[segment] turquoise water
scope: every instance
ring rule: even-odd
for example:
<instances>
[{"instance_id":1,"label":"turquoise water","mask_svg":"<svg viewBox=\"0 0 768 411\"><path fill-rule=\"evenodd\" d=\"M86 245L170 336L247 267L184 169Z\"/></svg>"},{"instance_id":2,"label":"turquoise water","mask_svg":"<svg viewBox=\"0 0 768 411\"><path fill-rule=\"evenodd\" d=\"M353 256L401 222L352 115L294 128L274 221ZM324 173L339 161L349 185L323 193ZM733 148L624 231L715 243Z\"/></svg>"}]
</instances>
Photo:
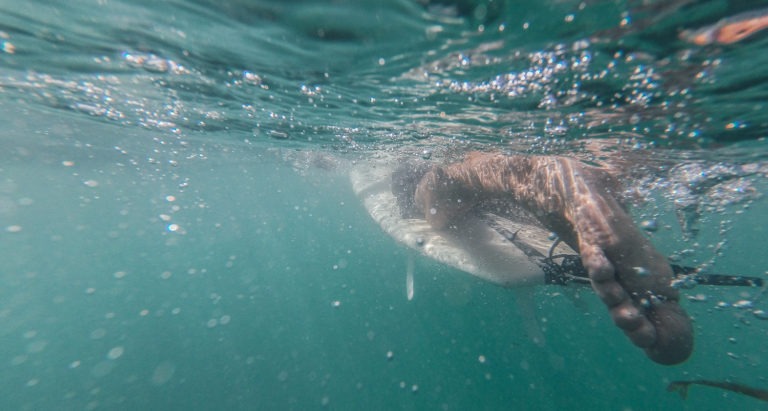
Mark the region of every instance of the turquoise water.
<instances>
[{"instance_id":1,"label":"turquoise water","mask_svg":"<svg viewBox=\"0 0 768 411\"><path fill-rule=\"evenodd\" d=\"M501 288L415 255L415 299L406 299L405 274L410 252L383 233L352 193L343 164L383 153L463 152L475 149L585 156L584 141L601 138L648 154L663 172L641 173L627 183L644 199L632 209L638 220L656 218L662 228L652 236L655 246L682 263L717 272L766 277L766 161L768 36L761 33L731 45L696 46L679 39L678 34L766 4L749 2L615 2L411 1L108 1L0 1L0 231L0 409L306 410L311 409L532 409L537 410L762 409L757 400L710 388L692 387L687 401L664 389L670 381L684 379L730 380L765 388L767 322L751 312L768 306L752 288L700 286L684 292L684 306L695 319L696 351L687 363L669 368L652 363L613 326L603 306L590 290L549 286L520 291ZM534 294L535 305L521 307L520 293ZM740 299L753 302L750 310L731 307Z\"/></svg>"}]
</instances>

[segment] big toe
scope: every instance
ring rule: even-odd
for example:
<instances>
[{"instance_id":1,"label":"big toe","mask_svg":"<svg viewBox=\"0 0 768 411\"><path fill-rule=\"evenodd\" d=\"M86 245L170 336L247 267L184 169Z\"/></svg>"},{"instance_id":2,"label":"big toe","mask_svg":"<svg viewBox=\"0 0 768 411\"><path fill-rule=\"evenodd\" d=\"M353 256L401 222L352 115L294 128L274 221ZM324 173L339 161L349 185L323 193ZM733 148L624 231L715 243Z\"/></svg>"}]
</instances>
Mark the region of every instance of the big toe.
<instances>
[{"instance_id":1,"label":"big toe","mask_svg":"<svg viewBox=\"0 0 768 411\"><path fill-rule=\"evenodd\" d=\"M645 350L647 356L657 363L665 365L673 365L681 363L689 358L693 350L694 341L692 324L690 319L683 309L675 302L666 302L655 305L647 314L656 329L656 343Z\"/></svg>"}]
</instances>

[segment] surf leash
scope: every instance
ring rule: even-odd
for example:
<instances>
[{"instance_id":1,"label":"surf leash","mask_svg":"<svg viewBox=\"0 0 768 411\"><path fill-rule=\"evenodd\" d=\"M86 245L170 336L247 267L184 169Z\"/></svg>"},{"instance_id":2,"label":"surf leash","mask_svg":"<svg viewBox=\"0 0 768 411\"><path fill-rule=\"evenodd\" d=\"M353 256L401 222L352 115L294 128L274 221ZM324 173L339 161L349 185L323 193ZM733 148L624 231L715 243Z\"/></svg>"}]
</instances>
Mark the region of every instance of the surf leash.
<instances>
[{"instance_id":1,"label":"surf leash","mask_svg":"<svg viewBox=\"0 0 768 411\"><path fill-rule=\"evenodd\" d=\"M765 286L765 280L758 277L723 274L714 274L700 273L698 268L671 264L676 284L680 288L688 289L700 285L723 286L740 286L761 288ZM590 282L588 274L578 255L564 255L543 256L541 267L547 275L547 284L565 285L571 282L588 284ZM562 259L559 264L555 259Z\"/></svg>"},{"instance_id":2,"label":"surf leash","mask_svg":"<svg viewBox=\"0 0 768 411\"><path fill-rule=\"evenodd\" d=\"M546 256L519 237L519 230L513 232L487 217L483 219L489 226L526 254L529 259L538 266L545 273L545 284L561 285L576 284L592 284L587 271L583 266L580 256L576 254L553 254L561 239L555 236ZM755 287L764 289L760 294L761 296L766 289L766 283L763 279L758 277L723 274L713 274L701 273L698 268L686 266L671 264L674 276L673 286L677 288L690 289L698 285ZM556 260L560 260L559 264Z\"/></svg>"}]
</instances>

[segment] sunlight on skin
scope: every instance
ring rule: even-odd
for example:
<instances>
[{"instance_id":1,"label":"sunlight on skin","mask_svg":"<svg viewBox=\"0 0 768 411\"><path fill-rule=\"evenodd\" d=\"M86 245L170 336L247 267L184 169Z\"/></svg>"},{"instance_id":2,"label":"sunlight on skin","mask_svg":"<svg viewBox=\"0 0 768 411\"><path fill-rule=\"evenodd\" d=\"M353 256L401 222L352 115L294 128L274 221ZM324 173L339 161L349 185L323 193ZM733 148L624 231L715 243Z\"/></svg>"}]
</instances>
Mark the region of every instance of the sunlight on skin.
<instances>
[{"instance_id":1,"label":"sunlight on skin","mask_svg":"<svg viewBox=\"0 0 768 411\"><path fill-rule=\"evenodd\" d=\"M618 183L605 170L585 165L576 160L562 157L508 156L484 153L470 153L464 162L433 168L423 177L416 190L416 202L431 225L439 230L483 199L494 198L505 199L524 206L537 215L540 221L573 248L579 250L595 291L609 310L615 324L622 329L635 345L642 348L651 359L662 364L676 364L686 360L693 350L693 332L690 318L678 304L679 294L670 284L674 274L665 258L638 229L612 193L618 193Z\"/></svg>"}]
</instances>

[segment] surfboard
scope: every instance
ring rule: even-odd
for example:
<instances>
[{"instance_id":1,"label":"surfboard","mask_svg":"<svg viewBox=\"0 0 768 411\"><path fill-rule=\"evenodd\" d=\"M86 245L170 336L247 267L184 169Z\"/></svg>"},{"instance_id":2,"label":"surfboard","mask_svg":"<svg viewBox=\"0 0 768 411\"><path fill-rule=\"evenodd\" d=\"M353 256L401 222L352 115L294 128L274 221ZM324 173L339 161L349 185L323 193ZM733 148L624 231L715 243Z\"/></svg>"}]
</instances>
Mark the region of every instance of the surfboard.
<instances>
[{"instance_id":1,"label":"surfboard","mask_svg":"<svg viewBox=\"0 0 768 411\"><path fill-rule=\"evenodd\" d=\"M352 166L349 174L353 190L371 216L385 232L399 242L423 255L477 277L505 287L515 287L541 285L546 283L545 262L541 260L550 253L553 242L548 231L527 220L516 220L508 215L499 215L480 208L472 210L444 230L433 229L425 219L407 217L399 205L392 188L392 175L398 164L397 160L386 159L358 162ZM555 246L554 253L573 255L577 253L563 244Z\"/></svg>"}]
</instances>

